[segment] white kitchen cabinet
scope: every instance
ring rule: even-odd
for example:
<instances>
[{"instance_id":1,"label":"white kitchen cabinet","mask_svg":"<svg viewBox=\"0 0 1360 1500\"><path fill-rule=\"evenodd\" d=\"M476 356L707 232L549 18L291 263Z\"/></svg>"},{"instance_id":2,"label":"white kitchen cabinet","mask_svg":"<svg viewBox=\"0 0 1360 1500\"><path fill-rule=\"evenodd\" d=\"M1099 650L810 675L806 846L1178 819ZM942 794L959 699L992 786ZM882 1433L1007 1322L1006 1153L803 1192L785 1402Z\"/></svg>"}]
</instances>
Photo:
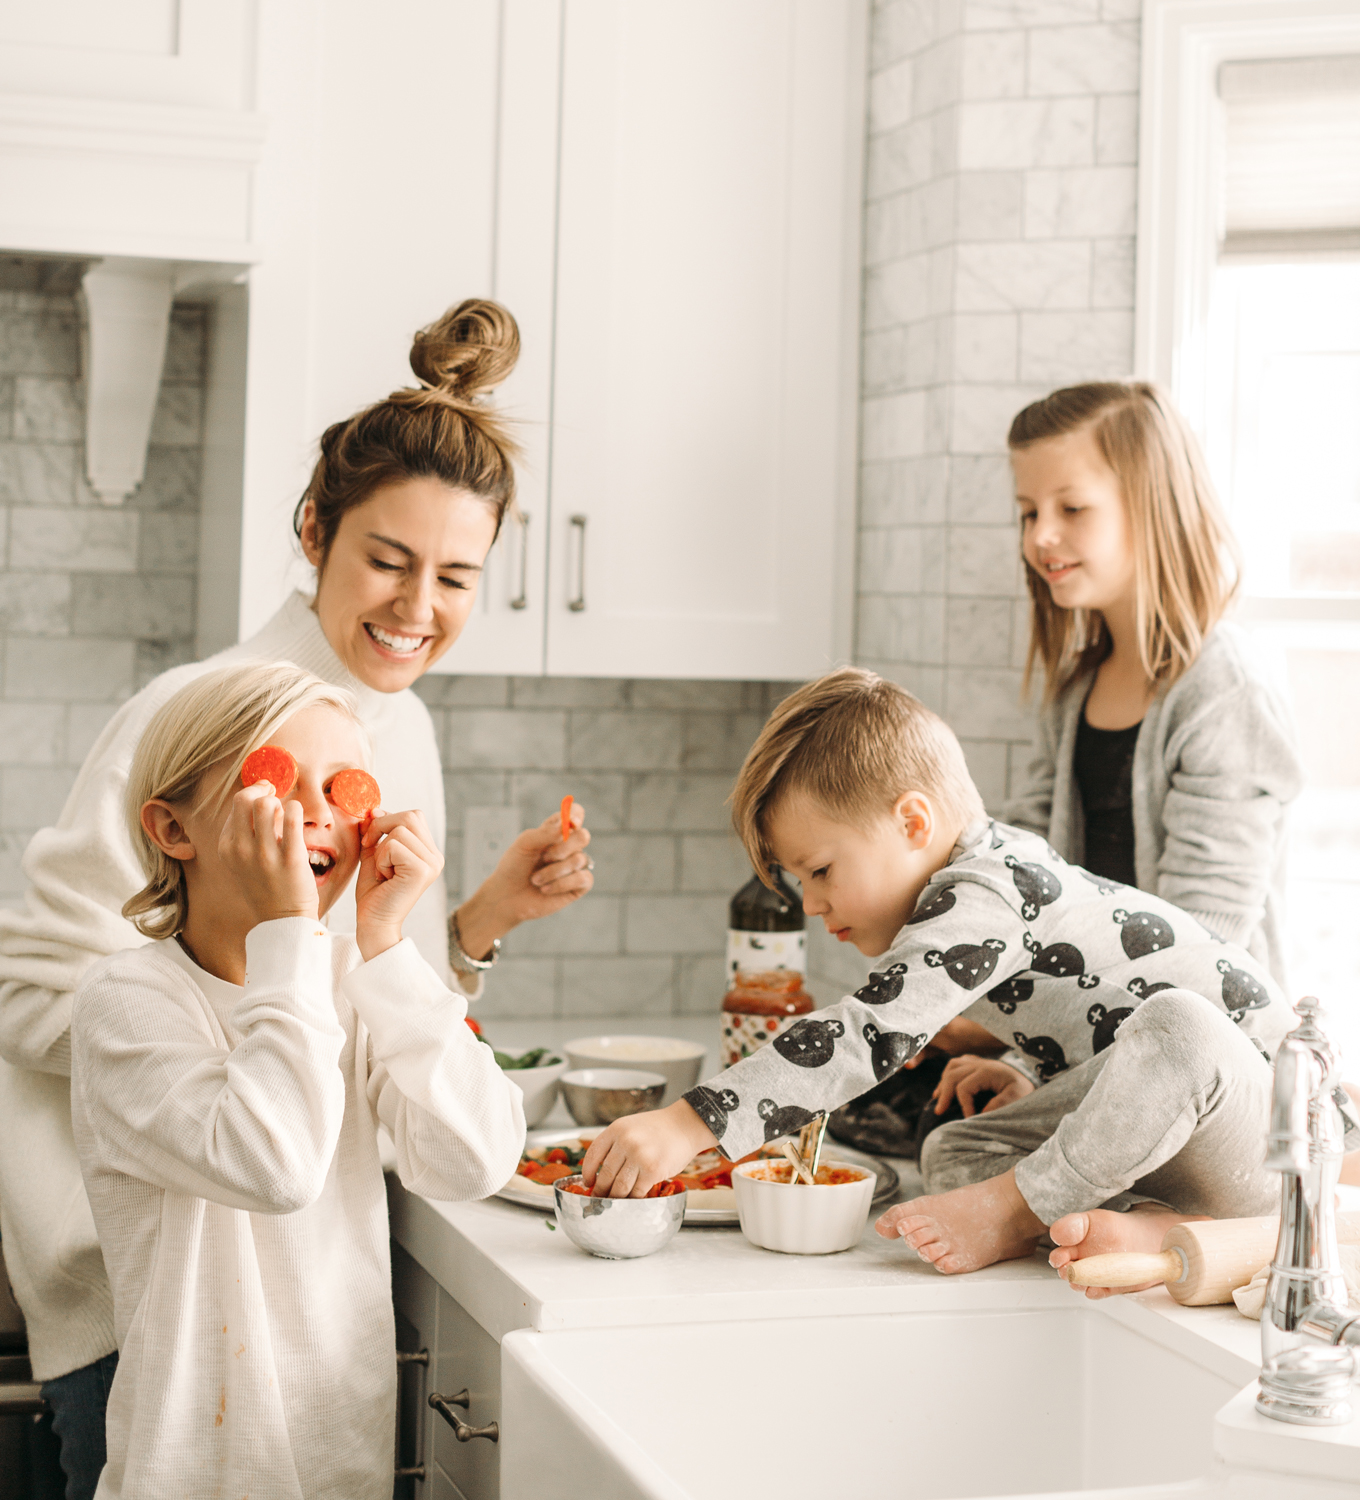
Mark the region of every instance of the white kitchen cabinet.
<instances>
[{"instance_id":1,"label":"white kitchen cabinet","mask_svg":"<svg viewBox=\"0 0 1360 1500\"><path fill-rule=\"evenodd\" d=\"M512 309L522 328L522 361L497 398L519 424L521 512L504 527L464 636L436 671L789 679L819 672L849 651L856 424L860 204L866 0L412 0L377 26L362 0L337 0L296 14L264 9L259 106L269 122L256 201L258 264L251 270L240 625L257 629L289 586L309 579L290 542L290 517L324 427L411 378L406 359L413 330L465 295L494 295Z\"/></svg>"},{"instance_id":2,"label":"white kitchen cabinet","mask_svg":"<svg viewBox=\"0 0 1360 1500\"><path fill-rule=\"evenodd\" d=\"M846 650L852 510L858 280L861 6L809 0L715 0L638 4L633 0L565 0L546 667L551 674L779 678L815 675Z\"/></svg>"}]
</instances>

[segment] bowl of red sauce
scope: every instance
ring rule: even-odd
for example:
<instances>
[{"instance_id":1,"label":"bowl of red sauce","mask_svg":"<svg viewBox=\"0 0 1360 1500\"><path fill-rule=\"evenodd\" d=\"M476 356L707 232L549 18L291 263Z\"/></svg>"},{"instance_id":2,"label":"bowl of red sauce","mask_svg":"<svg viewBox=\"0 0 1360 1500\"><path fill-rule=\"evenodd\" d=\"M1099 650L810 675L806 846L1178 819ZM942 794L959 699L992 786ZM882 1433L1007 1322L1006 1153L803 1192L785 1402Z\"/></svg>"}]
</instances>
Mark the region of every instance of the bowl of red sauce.
<instances>
[{"instance_id":1,"label":"bowl of red sauce","mask_svg":"<svg viewBox=\"0 0 1360 1500\"><path fill-rule=\"evenodd\" d=\"M819 1165L813 1185L795 1179L791 1163L759 1159L732 1167L732 1180L742 1232L750 1242L762 1248L792 1254L829 1254L852 1248L860 1242L868 1217L876 1182L873 1172L864 1167L828 1160Z\"/></svg>"},{"instance_id":2,"label":"bowl of red sauce","mask_svg":"<svg viewBox=\"0 0 1360 1500\"><path fill-rule=\"evenodd\" d=\"M578 1173L553 1182L555 1212L558 1225L578 1247L604 1259L642 1258L661 1249L678 1233L684 1218L687 1195L683 1185L671 1179L657 1184L645 1198L615 1198L595 1196Z\"/></svg>"}]
</instances>

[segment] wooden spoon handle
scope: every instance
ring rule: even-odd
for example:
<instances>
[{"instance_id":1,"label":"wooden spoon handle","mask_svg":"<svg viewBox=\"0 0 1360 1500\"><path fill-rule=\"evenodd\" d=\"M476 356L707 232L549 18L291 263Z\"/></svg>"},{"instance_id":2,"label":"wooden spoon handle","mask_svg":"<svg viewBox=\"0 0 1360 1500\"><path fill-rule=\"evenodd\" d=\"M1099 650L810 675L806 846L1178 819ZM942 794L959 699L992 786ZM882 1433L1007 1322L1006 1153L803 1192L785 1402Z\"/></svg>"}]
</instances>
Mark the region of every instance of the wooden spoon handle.
<instances>
[{"instance_id":1,"label":"wooden spoon handle","mask_svg":"<svg viewBox=\"0 0 1360 1500\"><path fill-rule=\"evenodd\" d=\"M1177 1281L1184 1272L1184 1261L1173 1249L1154 1254L1127 1252L1090 1256L1069 1263L1061 1272L1072 1285L1082 1287L1125 1288L1152 1283Z\"/></svg>"}]
</instances>

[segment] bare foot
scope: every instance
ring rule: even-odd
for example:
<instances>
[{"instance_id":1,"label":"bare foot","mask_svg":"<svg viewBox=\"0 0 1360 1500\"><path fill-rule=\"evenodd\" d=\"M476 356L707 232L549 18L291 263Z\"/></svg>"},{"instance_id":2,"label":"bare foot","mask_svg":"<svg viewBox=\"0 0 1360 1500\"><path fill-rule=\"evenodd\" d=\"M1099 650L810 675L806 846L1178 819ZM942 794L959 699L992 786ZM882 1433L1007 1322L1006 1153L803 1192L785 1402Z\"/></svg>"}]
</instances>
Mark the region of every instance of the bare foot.
<instances>
[{"instance_id":1,"label":"bare foot","mask_svg":"<svg viewBox=\"0 0 1360 1500\"><path fill-rule=\"evenodd\" d=\"M1062 1274L1063 1268L1075 1260L1098 1254L1122 1252L1159 1253L1166 1232L1176 1224L1199 1221L1209 1216L1183 1215L1157 1204L1143 1203L1126 1212L1098 1209L1066 1215L1056 1220L1048 1231L1056 1246L1049 1256L1049 1263ZM1088 1297L1098 1299L1127 1292L1146 1290L1162 1283L1150 1282L1140 1286L1116 1289L1095 1287L1084 1288Z\"/></svg>"},{"instance_id":2,"label":"bare foot","mask_svg":"<svg viewBox=\"0 0 1360 1500\"><path fill-rule=\"evenodd\" d=\"M1013 1169L999 1177L939 1195L921 1197L887 1210L876 1223L876 1231L885 1238L900 1237L943 1274L959 1274L1032 1253L1046 1226L1032 1212L1016 1186Z\"/></svg>"}]
</instances>

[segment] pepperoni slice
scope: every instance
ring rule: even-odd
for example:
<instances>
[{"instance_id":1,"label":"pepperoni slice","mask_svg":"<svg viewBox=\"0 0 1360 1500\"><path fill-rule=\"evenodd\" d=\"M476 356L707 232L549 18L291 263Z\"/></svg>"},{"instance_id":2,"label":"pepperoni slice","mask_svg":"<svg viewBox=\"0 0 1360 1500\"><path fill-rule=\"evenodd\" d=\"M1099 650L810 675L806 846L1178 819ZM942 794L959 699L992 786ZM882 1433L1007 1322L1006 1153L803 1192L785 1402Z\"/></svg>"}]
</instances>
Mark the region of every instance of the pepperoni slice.
<instances>
[{"instance_id":1,"label":"pepperoni slice","mask_svg":"<svg viewBox=\"0 0 1360 1500\"><path fill-rule=\"evenodd\" d=\"M294 757L286 750L278 746L266 745L250 753L242 764L241 779L244 786L252 786L261 781L267 781L273 786L275 795L281 799L291 791L297 779L297 766Z\"/></svg>"},{"instance_id":2,"label":"pepperoni slice","mask_svg":"<svg viewBox=\"0 0 1360 1500\"><path fill-rule=\"evenodd\" d=\"M570 835L572 828L571 816L573 803L573 797L569 795L562 800L560 813L561 821L561 839L565 842Z\"/></svg>"},{"instance_id":3,"label":"pepperoni slice","mask_svg":"<svg viewBox=\"0 0 1360 1500\"><path fill-rule=\"evenodd\" d=\"M372 812L381 805L381 794L377 781L368 773L355 767L338 772L330 784L330 800L343 811L356 818Z\"/></svg>"}]
</instances>

